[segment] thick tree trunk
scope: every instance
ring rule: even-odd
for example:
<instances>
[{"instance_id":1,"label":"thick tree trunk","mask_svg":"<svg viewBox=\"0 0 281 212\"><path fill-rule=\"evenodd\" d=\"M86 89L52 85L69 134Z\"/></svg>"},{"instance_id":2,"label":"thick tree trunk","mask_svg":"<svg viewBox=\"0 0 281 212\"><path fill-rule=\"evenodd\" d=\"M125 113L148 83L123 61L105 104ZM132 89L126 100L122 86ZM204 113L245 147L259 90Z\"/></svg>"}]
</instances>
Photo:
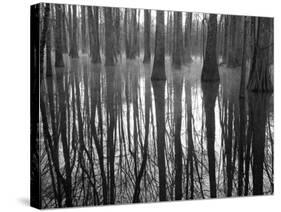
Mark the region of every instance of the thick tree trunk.
<instances>
[{"instance_id":1,"label":"thick tree trunk","mask_svg":"<svg viewBox=\"0 0 281 212\"><path fill-rule=\"evenodd\" d=\"M155 47L154 60L153 69L151 77L151 80L166 80L165 65L165 33L164 16L164 12L162 11L157 11L156 20L156 28Z\"/></svg>"},{"instance_id":2,"label":"thick tree trunk","mask_svg":"<svg viewBox=\"0 0 281 212\"><path fill-rule=\"evenodd\" d=\"M210 14L208 26L207 46L206 47L206 56L204 60L201 78L202 81L219 81L219 76L217 60L216 44L217 42L217 15L211 14Z\"/></svg>"},{"instance_id":3,"label":"thick tree trunk","mask_svg":"<svg viewBox=\"0 0 281 212\"><path fill-rule=\"evenodd\" d=\"M269 68L269 54L271 45L273 45L274 44L270 43L271 32L270 28L272 20L271 18L266 18L260 17L259 19L258 17L258 22L257 37L255 46L253 56L250 73L248 84L248 89L252 91L259 92L271 92L273 91L273 87Z\"/></svg>"},{"instance_id":4,"label":"thick tree trunk","mask_svg":"<svg viewBox=\"0 0 281 212\"><path fill-rule=\"evenodd\" d=\"M61 10L61 5L56 4L55 8L56 10L56 23L55 38L55 67L64 67L64 64L62 52L62 42L61 44L62 38L62 34L61 17L62 19Z\"/></svg>"},{"instance_id":5,"label":"thick tree trunk","mask_svg":"<svg viewBox=\"0 0 281 212\"><path fill-rule=\"evenodd\" d=\"M184 58L185 62L190 63L192 61L191 54L191 36L192 20L192 13L186 13L185 25L184 40Z\"/></svg>"},{"instance_id":6,"label":"thick tree trunk","mask_svg":"<svg viewBox=\"0 0 281 212\"><path fill-rule=\"evenodd\" d=\"M85 6L81 6L81 28L82 44L82 53L85 54L87 52L86 49L87 42L85 41L87 41L86 36L86 8Z\"/></svg>"},{"instance_id":7,"label":"thick tree trunk","mask_svg":"<svg viewBox=\"0 0 281 212\"><path fill-rule=\"evenodd\" d=\"M173 66L174 66L177 68L181 68L183 52L183 41L182 24L182 12L174 12L174 24L175 46L173 51L172 62Z\"/></svg>"},{"instance_id":8,"label":"thick tree trunk","mask_svg":"<svg viewBox=\"0 0 281 212\"><path fill-rule=\"evenodd\" d=\"M151 11L149 10L145 10L144 13L144 56L143 63L149 63L151 59L150 44L150 32L151 16Z\"/></svg>"},{"instance_id":9,"label":"thick tree trunk","mask_svg":"<svg viewBox=\"0 0 281 212\"><path fill-rule=\"evenodd\" d=\"M46 44L47 41L48 43L48 36L50 29L50 25L49 21L50 17L50 5L48 4L45 5L44 13L43 24L43 28L41 32L40 39L40 50L39 48L40 54L40 59L39 57L40 63L40 77L42 80L43 74L43 72L44 54L45 56L44 51Z\"/></svg>"},{"instance_id":10,"label":"thick tree trunk","mask_svg":"<svg viewBox=\"0 0 281 212\"><path fill-rule=\"evenodd\" d=\"M73 5L72 10L73 8L72 17L73 22L72 35L71 48L70 52L70 56L73 58L78 58L78 54L77 37L77 18L76 11L77 13L76 5Z\"/></svg>"},{"instance_id":11,"label":"thick tree trunk","mask_svg":"<svg viewBox=\"0 0 281 212\"><path fill-rule=\"evenodd\" d=\"M249 22L248 17L245 16L244 19L244 28L243 45L242 62L241 72L240 89L240 95L239 93L240 98L244 98L245 96L245 90L246 84L245 86L246 76L246 68L247 54L247 50L248 44L247 46L248 40L248 34Z\"/></svg>"},{"instance_id":12,"label":"thick tree trunk","mask_svg":"<svg viewBox=\"0 0 281 212\"><path fill-rule=\"evenodd\" d=\"M63 53L67 53L68 52L67 47L67 40L66 36L67 38L66 31L66 18L65 7L67 6L63 5L62 6L62 26L61 24L62 28L62 47Z\"/></svg>"},{"instance_id":13,"label":"thick tree trunk","mask_svg":"<svg viewBox=\"0 0 281 212\"><path fill-rule=\"evenodd\" d=\"M72 24L72 16L71 9L71 5L68 5L68 39L69 37L68 43L68 47L69 55L70 57L72 42L73 38L72 37L72 29L73 31Z\"/></svg>"},{"instance_id":14,"label":"thick tree trunk","mask_svg":"<svg viewBox=\"0 0 281 212\"><path fill-rule=\"evenodd\" d=\"M91 60L93 64L101 63L100 51L99 34L99 9L98 7L94 7L94 16L93 14L92 7L88 7L88 17L89 23L88 21L89 29L90 47L91 56Z\"/></svg>"},{"instance_id":15,"label":"thick tree trunk","mask_svg":"<svg viewBox=\"0 0 281 212\"><path fill-rule=\"evenodd\" d=\"M112 49L114 48L114 36L112 32L113 32L113 25L112 12L112 8L105 7L107 8L104 8L105 30L105 64L106 66L110 66L114 65L114 53Z\"/></svg>"},{"instance_id":16,"label":"thick tree trunk","mask_svg":"<svg viewBox=\"0 0 281 212\"><path fill-rule=\"evenodd\" d=\"M229 27L229 19L228 15L224 15L224 37L223 44L224 42L223 47L223 59L222 57L223 63L227 64L228 58L227 60L228 52L228 47L229 31L228 33Z\"/></svg>"}]
</instances>

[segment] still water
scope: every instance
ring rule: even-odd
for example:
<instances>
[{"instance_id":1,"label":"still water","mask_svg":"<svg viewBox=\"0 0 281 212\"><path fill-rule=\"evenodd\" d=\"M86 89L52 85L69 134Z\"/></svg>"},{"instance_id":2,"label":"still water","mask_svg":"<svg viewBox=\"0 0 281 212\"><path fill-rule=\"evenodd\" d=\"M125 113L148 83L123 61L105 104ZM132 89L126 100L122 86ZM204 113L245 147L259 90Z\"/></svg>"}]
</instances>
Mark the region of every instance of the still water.
<instances>
[{"instance_id":1,"label":"still water","mask_svg":"<svg viewBox=\"0 0 281 212\"><path fill-rule=\"evenodd\" d=\"M113 198L115 203L144 202L155 202L162 198L174 200L178 194L181 199L199 199L213 197L242 196L257 194L273 194L273 139L274 135L273 94L264 94L246 93L245 99L239 99L240 69L231 69L220 65L220 83L201 83L200 79L202 66L202 59L194 57L191 64L183 65L181 69L174 69L167 57L166 68L167 81L151 82L152 64L143 64L141 60L124 60L113 67L92 64L86 55L77 60L65 56L66 68L54 68L54 77L47 77L41 85L41 96L44 100L49 126L54 122L59 135L65 132L71 167L72 189L73 201L74 205L86 205L101 204L106 193L108 199ZM51 178L47 166L46 145L41 137L42 168L42 190L45 205L52 200ZM59 143L59 168L64 170L66 162L62 144ZM61 110L65 110L65 118L61 114ZM59 104L62 98L66 104ZM55 128L50 129L51 135ZM59 122L62 118L66 122ZM54 91L49 90L51 85ZM59 141L64 138L59 136Z\"/></svg>"}]
</instances>

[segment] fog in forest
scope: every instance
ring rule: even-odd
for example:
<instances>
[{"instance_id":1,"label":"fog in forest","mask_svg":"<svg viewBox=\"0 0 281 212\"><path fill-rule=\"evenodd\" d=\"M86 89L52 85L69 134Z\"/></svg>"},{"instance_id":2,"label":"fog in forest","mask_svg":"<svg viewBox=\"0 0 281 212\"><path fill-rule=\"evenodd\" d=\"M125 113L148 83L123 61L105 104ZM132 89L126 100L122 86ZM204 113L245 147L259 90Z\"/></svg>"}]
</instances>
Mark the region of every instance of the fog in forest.
<instances>
[{"instance_id":1,"label":"fog in forest","mask_svg":"<svg viewBox=\"0 0 281 212\"><path fill-rule=\"evenodd\" d=\"M273 93L273 18L165 11L51 4L40 4L40 98L39 139L40 175L41 185L40 204L44 208L81 206L214 198L273 194L274 190L273 170L274 136Z\"/></svg>"}]
</instances>

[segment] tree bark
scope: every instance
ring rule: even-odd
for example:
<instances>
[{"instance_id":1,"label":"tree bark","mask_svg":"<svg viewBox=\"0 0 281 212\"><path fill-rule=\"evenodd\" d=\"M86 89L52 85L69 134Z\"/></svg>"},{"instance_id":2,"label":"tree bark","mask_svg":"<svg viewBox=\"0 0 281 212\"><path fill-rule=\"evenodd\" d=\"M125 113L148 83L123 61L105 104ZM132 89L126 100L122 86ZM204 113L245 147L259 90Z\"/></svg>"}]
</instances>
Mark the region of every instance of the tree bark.
<instances>
[{"instance_id":1,"label":"tree bark","mask_svg":"<svg viewBox=\"0 0 281 212\"><path fill-rule=\"evenodd\" d=\"M271 76L269 68L269 54L271 45L273 45L270 41L271 33L270 28L272 20L273 19L269 18L260 17L258 20L257 38L256 39L251 67L249 79L247 88L252 91L257 92L273 92L273 87L271 79Z\"/></svg>"},{"instance_id":2,"label":"tree bark","mask_svg":"<svg viewBox=\"0 0 281 212\"><path fill-rule=\"evenodd\" d=\"M150 31L151 15L151 11L149 10L144 10L144 56L143 63L149 63L151 58L150 45Z\"/></svg>"},{"instance_id":3,"label":"tree bark","mask_svg":"<svg viewBox=\"0 0 281 212\"><path fill-rule=\"evenodd\" d=\"M73 5L72 8L73 12L72 10L72 19L73 23L72 34L72 39L71 43L70 56L73 58L78 58L78 54L77 37L77 18L76 11L77 13L76 6L77 5Z\"/></svg>"},{"instance_id":4,"label":"tree bark","mask_svg":"<svg viewBox=\"0 0 281 212\"><path fill-rule=\"evenodd\" d=\"M217 60L216 44L217 42L217 15L211 14L210 14L208 26L207 46L206 47L206 56L204 60L201 78L202 81L219 81L219 76Z\"/></svg>"},{"instance_id":5,"label":"tree bark","mask_svg":"<svg viewBox=\"0 0 281 212\"><path fill-rule=\"evenodd\" d=\"M112 12L112 8L111 8L106 7L105 9L104 7L105 30L105 64L106 66L110 66L114 65L114 56L112 48L114 47L114 40L112 31L113 25Z\"/></svg>"},{"instance_id":6,"label":"tree bark","mask_svg":"<svg viewBox=\"0 0 281 212\"><path fill-rule=\"evenodd\" d=\"M151 77L151 80L166 80L165 65L165 33L164 16L164 12L162 11L157 11L156 20L156 28L155 47L154 60L153 69Z\"/></svg>"},{"instance_id":7,"label":"tree bark","mask_svg":"<svg viewBox=\"0 0 281 212\"><path fill-rule=\"evenodd\" d=\"M178 69L179 68L181 68L183 52L183 41L182 24L182 12L174 12L174 24L175 46L173 50L172 64Z\"/></svg>"},{"instance_id":8,"label":"tree bark","mask_svg":"<svg viewBox=\"0 0 281 212\"><path fill-rule=\"evenodd\" d=\"M55 8L56 10L56 22L55 39L56 37L55 42L55 67L64 67L64 64L62 52L62 42L61 44L62 38L62 30L61 21L62 17L61 12L61 5L56 4Z\"/></svg>"}]
</instances>

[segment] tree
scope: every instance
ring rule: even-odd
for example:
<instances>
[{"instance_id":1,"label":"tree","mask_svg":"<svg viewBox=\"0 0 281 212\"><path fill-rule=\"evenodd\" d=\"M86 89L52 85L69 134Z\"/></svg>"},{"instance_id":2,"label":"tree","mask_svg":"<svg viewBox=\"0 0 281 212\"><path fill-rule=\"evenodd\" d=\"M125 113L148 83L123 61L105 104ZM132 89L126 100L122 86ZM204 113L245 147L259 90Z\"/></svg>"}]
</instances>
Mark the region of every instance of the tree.
<instances>
[{"instance_id":1,"label":"tree","mask_svg":"<svg viewBox=\"0 0 281 212\"><path fill-rule=\"evenodd\" d=\"M40 64L43 64L44 60L44 51L46 44L46 43L48 40L47 36L49 31L50 26L49 28L50 10L50 5L48 4L46 4L44 8L43 28L41 32L40 39ZM40 78L44 77L43 76L43 65L40 65Z\"/></svg>"},{"instance_id":2,"label":"tree","mask_svg":"<svg viewBox=\"0 0 281 212\"><path fill-rule=\"evenodd\" d=\"M68 5L68 34L69 42L68 44L69 56L71 55L71 51L72 41L73 40L72 35L73 35L72 32L73 28L72 27L72 18L71 9L71 5Z\"/></svg>"},{"instance_id":3,"label":"tree","mask_svg":"<svg viewBox=\"0 0 281 212\"><path fill-rule=\"evenodd\" d=\"M151 58L150 45L150 32L151 16L151 11L149 10L144 10L144 56L143 63L149 63Z\"/></svg>"},{"instance_id":4,"label":"tree","mask_svg":"<svg viewBox=\"0 0 281 212\"><path fill-rule=\"evenodd\" d=\"M77 18L76 11L77 13L76 5L73 5L72 7L73 11L72 16L73 25L72 32L72 38L71 43L70 56L73 58L78 58L78 54L77 37Z\"/></svg>"},{"instance_id":5,"label":"tree","mask_svg":"<svg viewBox=\"0 0 281 212\"><path fill-rule=\"evenodd\" d=\"M270 52L270 48L273 44L274 43L270 43L271 35L271 30L270 25L271 27L272 18L268 18L260 17L258 19L257 29L257 33L253 55L249 79L247 88L252 91L259 92L271 92L273 91L273 87L270 74L269 56Z\"/></svg>"},{"instance_id":6,"label":"tree","mask_svg":"<svg viewBox=\"0 0 281 212\"><path fill-rule=\"evenodd\" d=\"M106 7L105 9L104 7L105 30L105 65L108 66L114 65L114 53L112 50L112 49L114 46L113 27L112 22L113 24L112 13L112 8L111 8Z\"/></svg>"},{"instance_id":7,"label":"tree","mask_svg":"<svg viewBox=\"0 0 281 212\"><path fill-rule=\"evenodd\" d=\"M62 47L63 53L67 53L67 42L66 35L67 37L66 32L66 19L65 21L66 17L65 10L65 5L62 5L62 26L61 24L62 28Z\"/></svg>"},{"instance_id":8,"label":"tree","mask_svg":"<svg viewBox=\"0 0 281 212\"><path fill-rule=\"evenodd\" d=\"M128 59L129 53L129 48L128 33L128 10L126 7L124 15L124 27L123 25L124 31L124 38L125 52Z\"/></svg>"},{"instance_id":9,"label":"tree","mask_svg":"<svg viewBox=\"0 0 281 212\"><path fill-rule=\"evenodd\" d=\"M61 9L61 5L56 4L55 8L56 10L56 22L55 39L55 67L64 67L64 64L62 52L62 29L61 22L62 24L61 18L62 20Z\"/></svg>"},{"instance_id":10,"label":"tree","mask_svg":"<svg viewBox=\"0 0 281 212\"><path fill-rule=\"evenodd\" d=\"M81 6L81 28L82 44L82 52L83 54L86 53L86 44L87 46L86 41L87 41L86 38L86 8L85 6Z\"/></svg>"},{"instance_id":11,"label":"tree","mask_svg":"<svg viewBox=\"0 0 281 212\"><path fill-rule=\"evenodd\" d=\"M246 70L247 52L248 34L249 22L248 17L245 16L244 19L244 28L243 45L242 62L241 72L240 89L240 98L244 98L245 96L245 86Z\"/></svg>"},{"instance_id":12,"label":"tree","mask_svg":"<svg viewBox=\"0 0 281 212\"><path fill-rule=\"evenodd\" d=\"M91 57L92 63L96 64L97 63L101 63L100 51L99 34L99 9L98 7L94 7L94 14L93 16L92 7L88 7L88 18L89 22L88 23L89 29L90 47Z\"/></svg>"},{"instance_id":13,"label":"tree","mask_svg":"<svg viewBox=\"0 0 281 212\"><path fill-rule=\"evenodd\" d=\"M180 68L182 63L183 49L183 41L182 24L182 12L174 12L174 33L175 45L173 49L172 62L172 63L176 68Z\"/></svg>"},{"instance_id":14,"label":"tree","mask_svg":"<svg viewBox=\"0 0 281 212\"><path fill-rule=\"evenodd\" d=\"M186 13L185 24L184 41L184 61L188 63L192 61L191 54L191 37L192 21L192 13Z\"/></svg>"},{"instance_id":15,"label":"tree","mask_svg":"<svg viewBox=\"0 0 281 212\"><path fill-rule=\"evenodd\" d=\"M156 20L156 30L155 45L154 60L153 69L151 77L151 80L166 80L165 65L165 33L164 16L164 12L162 11L157 11Z\"/></svg>"},{"instance_id":16,"label":"tree","mask_svg":"<svg viewBox=\"0 0 281 212\"><path fill-rule=\"evenodd\" d=\"M228 55L228 43L229 31L228 33L229 29L229 16L227 15L223 15L224 19L224 31L223 46L223 55L222 57L223 63L227 64L228 58L227 59Z\"/></svg>"},{"instance_id":17,"label":"tree","mask_svg":"<svg viewBox=\"0 0 281 212\"><path fill-rule=\"evenodd\" d=\"M201 76L201 80L204 81L219 81L219 76L217 60L216 44L217 42L217 15L213 14L210 14L208 26L207 44L206 49L206 55L203 63L203 67Z\"/></svg>"}]
</instances>

